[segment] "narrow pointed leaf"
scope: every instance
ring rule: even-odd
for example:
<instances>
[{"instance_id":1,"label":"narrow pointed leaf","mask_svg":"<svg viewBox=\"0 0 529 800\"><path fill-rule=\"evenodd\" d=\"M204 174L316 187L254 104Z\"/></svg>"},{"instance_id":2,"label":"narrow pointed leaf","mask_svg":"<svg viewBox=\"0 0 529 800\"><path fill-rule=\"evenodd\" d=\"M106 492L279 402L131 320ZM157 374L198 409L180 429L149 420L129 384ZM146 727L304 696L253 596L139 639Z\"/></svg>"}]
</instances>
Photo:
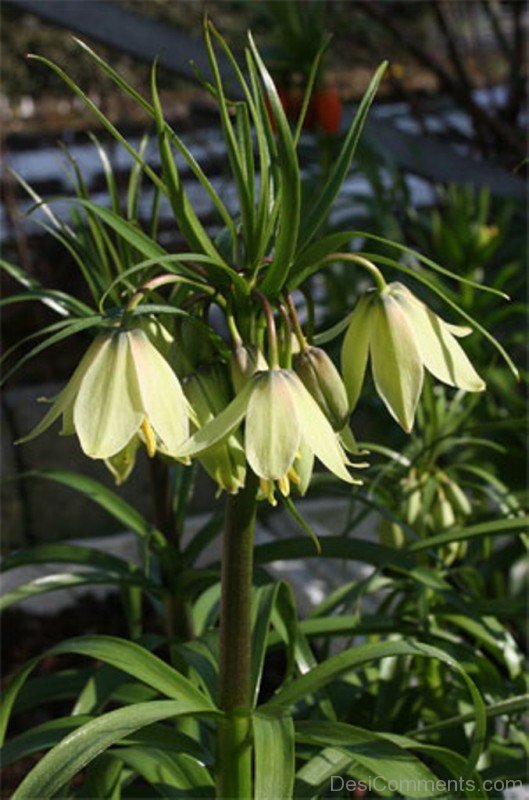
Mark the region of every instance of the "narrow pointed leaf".
<instances>
[{"instance_id":1,"label":"narrow pointed leaf","mask_svg":"<svg viewBox=\"0 0 529 800\"><path fill-rule=\"evenodd\" d=\"M254 794L255 800L275 800L292 797L295 772L295 755L294 726L292 718L289 714L279 711L275 711L271 713L255 712L252 719L255 750L255 785Z\"/></svg>"},{"instance_id":2,"label":"narrow pointed leaf","mask_svg":"<svg viewBox=\"0 0 529 800\"><path fill-rule=\"evenodd\" d=\"M81 770L100 754L124 737L142 728L165 719L192 714L206 714L212 710L207 705L185 700L178 701L153 701L118 709L89 722L74 732L68 735L55 747L45 755L20 784L13 796L13 800L29 800L36 797L52 797Z\"/></svg>"}]
</instances>

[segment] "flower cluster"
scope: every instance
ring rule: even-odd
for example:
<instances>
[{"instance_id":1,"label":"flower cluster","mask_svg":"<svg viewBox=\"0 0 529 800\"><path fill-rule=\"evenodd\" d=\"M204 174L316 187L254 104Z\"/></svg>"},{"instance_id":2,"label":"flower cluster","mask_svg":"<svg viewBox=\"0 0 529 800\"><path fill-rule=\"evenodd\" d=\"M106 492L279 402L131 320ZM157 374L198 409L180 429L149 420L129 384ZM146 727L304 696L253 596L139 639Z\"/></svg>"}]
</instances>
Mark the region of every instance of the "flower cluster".
<instances>
[{"instance_id":1,"label":"flower cluster","mask_svg":"<svg viewBox=\"0 0 529 800\"><path fill-rule=\"evenodd\" d=\"M155 322L145 322L142 327L110 329L96 337L68 383L38 426L22 442L43 432L62 415L62 434L77 434L82 450L91 458L104 460L119 484L127 478L133 468L138 447L143 443L149 456L157 454L187 463L197 457L221 490L235 494L245 484L248 468L259 478L262 496L275 505L275 490L288 497L292 487L304 495L311 478L315 457L339 479L349 483L361 483L350 474L350 456L360 452L347 422L358 401L369 356L376 389L391 414L407 432L411 429L422 386L424 368L444 383L472 392L485 388L456 339L471 331L444 322L399 282L363 294L351 315L342 350L342 377L325 351L306 342L292 303L288 307L297 336L292 357L292 337L287 326L287 346L279 353L273 316L268 303L269 347L268 359L256 343L245 344L236 332L231 358L222 358L204 333L199 334L193 325L179 324L174 337Z\"/></svg>"}]
</instances>

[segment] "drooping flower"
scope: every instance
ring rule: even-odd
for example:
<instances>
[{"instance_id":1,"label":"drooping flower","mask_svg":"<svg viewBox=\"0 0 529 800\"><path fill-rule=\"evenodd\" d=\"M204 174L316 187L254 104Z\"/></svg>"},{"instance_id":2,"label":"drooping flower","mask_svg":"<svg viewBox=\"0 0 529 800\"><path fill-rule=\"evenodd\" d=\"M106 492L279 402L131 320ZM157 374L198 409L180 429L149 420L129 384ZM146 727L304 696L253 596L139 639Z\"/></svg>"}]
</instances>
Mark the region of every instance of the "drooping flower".
<instances>
[{"instance_id":1,"label":"drooping flower","mask_svg":"<svg viewBox=\"0 0 529 800\"><path fill-rule=\"evenodd\" d=\"M132 469L136 450L141 440L145 445L150 457L157 452L177 458L180 446L189 434L189 407L179 382L169 365L142 329L110 331L99 335L91 345L66 386L60 393L43 419L21 442L29 441L43 432L62 416L62 435L77 434L82 449L89 458L105 460L118 482L124 481Z\"/></svg>"},{"instance_id":2,"label":"drooping flower","mask_svg":"<svg viewBox=\"0 0 529 800\"><path fill-rule=\"evenodd\" d=\"M361 297L352 313L342 349L342 371L351 410L356 406L364 379L368 357L371 357L372 372L376 389L391 414L407 432L411 430L423 383L424 367L440 381L467 391L483 391L485 383L476 372L456 339L470 334L472 329L449 324L433 312L401 283L389 283L384 291L370 291Z\"/></svg>"},{"instance_id":3,"label":"drooping flower","mask_svg":"<svg viewBox=\"0 0 529 800\"><path fill-rule=\"evenodd\" d=\"M212 420L227 407L230 401L230 388L224 368L217 364L203 367L183 380L184 393L194 412L196 419L196 427L202 427ZM204 468L222 490L235 495L244 485L246 473L246 461L240 432L235 431L222 442L213 447L201 456L200 460Z\"/></svg>"},{"instance_id":4,"label":"drooping flower","mask_svg":"<svg viewBox=\"0 0 529 800\"><path fill-rule=\"evenodd\" d=\"M304 452L310 456L315 456L331 471L343 480L352 483L360 483L349 474L347 456L328 420L294 371L285 369L269 369L255 374L225 410L207 425L195 433L180 451L181 456L199 456L230 435L245 418L244 439L244 449L249 466L260 479L261 491L275 505L274 490L276 483L283 495L289 495L291 483L298 484L302 481L296 467Z\"/></svg>"}]
</instances>

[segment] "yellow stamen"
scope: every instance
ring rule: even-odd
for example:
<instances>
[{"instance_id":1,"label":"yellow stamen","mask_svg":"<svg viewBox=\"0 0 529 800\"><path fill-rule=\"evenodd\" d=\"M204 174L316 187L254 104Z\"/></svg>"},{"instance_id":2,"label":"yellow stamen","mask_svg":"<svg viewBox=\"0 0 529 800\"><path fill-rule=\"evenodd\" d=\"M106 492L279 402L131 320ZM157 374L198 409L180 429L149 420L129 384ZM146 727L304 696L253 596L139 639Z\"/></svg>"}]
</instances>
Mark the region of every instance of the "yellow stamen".
<instances>
[{"instance_id":1,"label":"yellow stamen","mask_svg":"<svg viewBox=\"0 0 529 800\"><path fill-rule=\"evenodd\" d=\"M298 485L301 483L301 479L299 475L293 466L288 470L287 475L291 483Z\"/></svg>"},{"instance_id":2,"label":"yellow stamen","mask_svg":"<svg viewBox=\"0 0 529 800\"><path fill-rule=\"evenodd\" d=\"M261 490L268 501L272 506L277 505L277 501L274 496L274 485L272 481L267 480L263 478L260 478L260 486Z\"/></svg>"},{"instance_id":3,"label":"yellow stamen","mask_svg":"<svg viewBox=\"0 0 529 800\"><path fill-rule=\"evenodd\" d=\"M146 417L144 418L141 424L141 429L143 433L145 439L145 443L148 456L152 457L155 455L157 447L156 442L156 438L153 429Z\"/></svg>"},{"instance_id":4,"label":"yellow stamen","mask_svg":"<svg viewBox=\"0 0 529 800\"><path fill-rule=\"evenodd\" d=\"M288 476L284 474L277 482L280 490L283 496L287 497L290 493L290 482Z\"/></svg>"}]
</instances>

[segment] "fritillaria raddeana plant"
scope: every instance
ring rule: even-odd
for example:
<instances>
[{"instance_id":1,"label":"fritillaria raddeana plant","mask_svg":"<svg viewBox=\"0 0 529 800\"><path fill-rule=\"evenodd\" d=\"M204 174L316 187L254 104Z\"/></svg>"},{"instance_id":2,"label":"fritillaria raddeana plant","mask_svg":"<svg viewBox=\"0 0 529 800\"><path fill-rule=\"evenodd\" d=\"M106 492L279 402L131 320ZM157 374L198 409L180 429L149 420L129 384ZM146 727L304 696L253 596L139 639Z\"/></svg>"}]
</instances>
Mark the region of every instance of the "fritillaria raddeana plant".
<instances>
[{"instance_id":1,"label":"fritillaria raddeana plant","mask_svg":"<svg viewBox=\"0 0 529 800\"><path fill-rule=\"evenodd\" d=\"M76 435L86 457L103 461L120 484L132 473L138 449L144 446L149 457L189 466L198 459L226 497L220 602L219 689L210 696L175 667L160 672L154 683L171 700L153 702L137 724L131 711L124 729L110 724L95 749L77 747L68 737L31 770L15 797L51 796L96 755L141 726L184 713L195 721L185 728L187 739L204 719L207 727L216 724L218 740L214 770L218 798L292 797L294 772L292 705L321 686L298 677L256 712L250 635L254 522L257 503L284 503L296 515L293 499L306 493L316 462L345 484L360 484L364 459L350 427L350 416L359 400L369 360L377 392L393 418L408 432L412 428L425 370L441 382L474 393L486 388L458 340L480 326L450 300L446 314L464 316L465 328L436 315L422 299L444 301L439 281L430 281L431 270L457 282L458 276L388 240L386 256L369 255L360 248L371 238L369 232L324 233L329 210L347 175L365 119L386 66L382 64L376 72L318 196L305 198L297 147L320 55L316 60L297 127L291 130L272 80L251 37L245 52L245 72L213 25L205 23L205 40L212 76L203 82L217 102L230 171L239 203L234 213L163 115L153 66L150 99L145 99L92 50L80 42L83 52L155 122L160 169L150 166L145 143L137 151L60 67L37 56L63 79L132 158L137 172L172 209L175 227L187 245L179 253L169 254L159 242L155 224L142 230L132 201L124 213L113 196L111 210L93 203L83 190L72 203L86 216L98 258L88 257L78 236L35 196L36 203L85 275L95 308L63 294L29 287L35 297L55 306L65 319L43 332L50 335L20 362L83 330L95 334L81 362L40 423L22 441L41 435L61 417L63 435ZM373 284L336 328L315 336L301 324L305 302L311 310L311 276L340 262L367 272ZM192 174L211 203L221 233L212 238L199 219L182 180L182 167ZM408 652L431 658L448 658L433 648L387 642L372 658ZM464 673L476 710L475 740L467 767L472 770L478 755L483 715L478 692ZM346 330L340 372L320 345ZM237 89L226 93L216 50L232 70ZM398 282L386 283L380 267L408 276L410 287ZM269 767L272 743L281 747L277 763ZM333 676L350 665L346 658L328 674ZM121 658L119 669L134 669Z\"/></svg>"}]
</instances>

